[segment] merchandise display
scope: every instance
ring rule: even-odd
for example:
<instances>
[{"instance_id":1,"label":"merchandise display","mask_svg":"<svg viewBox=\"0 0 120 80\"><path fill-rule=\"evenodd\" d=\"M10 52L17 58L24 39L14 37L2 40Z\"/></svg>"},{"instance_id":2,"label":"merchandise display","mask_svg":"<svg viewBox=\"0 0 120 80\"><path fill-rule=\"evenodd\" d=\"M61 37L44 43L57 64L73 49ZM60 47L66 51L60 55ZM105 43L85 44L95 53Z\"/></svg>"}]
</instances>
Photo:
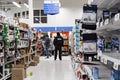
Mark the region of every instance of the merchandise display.
<instances>
[{"instance_id":1,"label":"merchandise display","mask_svg":"<svg viewBox=\"0 0 120 80\"><path fill-rule=\"evenodd\" d=\"M24 70L22 68L18 68L18 65L17 67L14 65L22 64L20 65L25 65L26 67L29 66L29 65L34 59L30 57L33 57L38 54L34 54L36 53L36 35L34 31L35 30L31 30L32 33L30 34L33 34L31 39L33 40L28 39L30 38L28 33L29 29L30 29L28 25L26 23L26 26L22 25L24 26L19 26L18 24L17 28L13 23L13 25L8 23L0 23L1 35L0 33L1 37L0 46L1 46L0 59L0 67L1 65L0 69L1 69L0 73L2 76L0 76L0 79L9 78L12 73L12 80L16 80L17 79L22 80L24 79L26 75L24 74L26 74ZM39 63L39 61L36 62ZM2 77L3 75L5 77ZM13 19L12 21L14 21Z\"/></svg>"},{"instance_id":2,"label":"merchandise display","mask_svg":"<svg viewBox=\"0 0 120 80\"><path fill-rule=\"evenodd\" d=\"M47 80L49 75L49 80L55 80L59 79L64 80L64 79L75 80L120 80L120 0L100 0L102 1L96 0L68 0L70 1L64 0L8 0L0 0L0 80L37 80L42 79ZM59 54L56 53L59 49ZM59 55L59 59L58 61L57 56ZM49 56L46 54L52 54ZM72 72L68 71L72 69ZM46 39L49 37L49 40ZM59 36L58 38L57 32Z\"/></svg>"}]
</instances>

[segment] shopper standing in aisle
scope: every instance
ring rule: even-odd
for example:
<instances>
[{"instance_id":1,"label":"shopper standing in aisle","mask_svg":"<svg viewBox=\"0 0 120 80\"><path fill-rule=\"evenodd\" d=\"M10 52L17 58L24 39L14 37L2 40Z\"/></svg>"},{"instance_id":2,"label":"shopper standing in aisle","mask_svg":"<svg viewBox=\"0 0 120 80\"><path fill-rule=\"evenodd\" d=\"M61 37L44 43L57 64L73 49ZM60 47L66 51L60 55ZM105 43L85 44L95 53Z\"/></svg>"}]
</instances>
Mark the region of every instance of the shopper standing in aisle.
<instances>
[{"instance_id":1,"label":"shopper standing in aisle","mask_svg":"<svg viewBox=\"0 0 120 80\"><path fill-rule=\"evenodd\" d=\"M82 77L83 78L79 80L88 80L88 79L87 75L83 75Z\"/></svg>"},{"instance_id":2,"label":"shopper standing in aisle","mask_svg":"<svg viewBox=\"0 0 120 80\"><path fill-rule=\"evenodd\" d=\"M45 43L45 49L47 58L51 57L53 55L49 52L50 44L51 41L48 35L46 35L46 39L44 45Z\"/></svg>"},{"instance_id":3,"label":"shopper standing in aisle","mask_svg":"<svg viewBox=\"0 0 120 80\"><path fill-rule=\"evenodd\" d=\"M59 32L57 32L57 35L54 40L53 43L55 47L55 53L54 60L58 59L57 58L57 51L59 51L59 59L62 60L62 49L63 43L63 39Z\"/></svg>"}]
</instances>

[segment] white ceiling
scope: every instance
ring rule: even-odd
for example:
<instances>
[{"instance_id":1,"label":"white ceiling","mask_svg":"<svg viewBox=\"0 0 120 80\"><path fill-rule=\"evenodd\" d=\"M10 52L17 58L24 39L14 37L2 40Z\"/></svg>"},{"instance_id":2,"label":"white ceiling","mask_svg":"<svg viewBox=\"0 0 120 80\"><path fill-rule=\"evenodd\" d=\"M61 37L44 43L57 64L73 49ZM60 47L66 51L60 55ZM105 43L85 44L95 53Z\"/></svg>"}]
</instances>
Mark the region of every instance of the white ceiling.
<instances>
[{"instance_id":1,"label":"white ceiling","mask_svg":"<svg viewBox=\"0 0 120 80\"><path fill-rule=\"evenodd\" d=\"M78 5L82 6L84 4L88 2L88 0L58 0L60 1L62 5L66 6L70 5L69 6L75 7L71 5L75 4L73 5ZM22 2L20 3L28 2L28 0L0 0L0 8L1 6L10 7L15 7L12 3L12 1L16 1L17 3ZM32 0L35 1L39 1L43 2L45 0Z\"/></svg>"},{"instance_id":2,"label":"white ceiling","mask_svg":"<svg viewBox=\"0 0 120 80\"><path fill-rule=\"evenodd\" d=\"M92 4L97 4L98 6L98 8L103 9L107 9L116 8L120 8L120 0L93 0Z\"/></svg>"},{"instance_id":3,"label":"white ceiling","mask_svg":"<svg viewBox=\"0 0 120 80\"><path fill-rule=\"evenodd\" d=\"M29 1L27 0L0 0L0 8L7 7L7 8L10 7L8 8L15 7L12 3L12 1L16 1L16 2L21 4L22 3L27 3Z\"/></svg>"}]
</instances>

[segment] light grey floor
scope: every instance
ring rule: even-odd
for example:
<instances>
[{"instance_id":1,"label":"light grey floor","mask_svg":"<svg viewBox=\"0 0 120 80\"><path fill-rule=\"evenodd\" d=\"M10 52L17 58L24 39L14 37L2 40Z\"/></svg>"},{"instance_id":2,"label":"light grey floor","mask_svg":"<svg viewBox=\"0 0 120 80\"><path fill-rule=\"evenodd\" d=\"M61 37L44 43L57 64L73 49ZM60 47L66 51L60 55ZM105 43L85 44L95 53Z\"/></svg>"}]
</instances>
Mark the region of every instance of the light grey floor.
<instances>
[{"instance_id":1,"label":"light grey floor","mask_svg":"<svg viewBox=\"0 0 120 80\"><path fill-rule=\"evenodd\" d=\"M68 57L64 56L62 61L56 60L55 62L53 57L52 57L48 59L45 59L45 57L41 57L40 65L39 63L38 66L34 67L31 67L27 69L27 73L28 77L24 80L76 80L73 70L71 64L70 58L71 57L67 56ZM33 76L30 77L29 74L31 72L33 72Z\"/></svg>"}]
</instances>

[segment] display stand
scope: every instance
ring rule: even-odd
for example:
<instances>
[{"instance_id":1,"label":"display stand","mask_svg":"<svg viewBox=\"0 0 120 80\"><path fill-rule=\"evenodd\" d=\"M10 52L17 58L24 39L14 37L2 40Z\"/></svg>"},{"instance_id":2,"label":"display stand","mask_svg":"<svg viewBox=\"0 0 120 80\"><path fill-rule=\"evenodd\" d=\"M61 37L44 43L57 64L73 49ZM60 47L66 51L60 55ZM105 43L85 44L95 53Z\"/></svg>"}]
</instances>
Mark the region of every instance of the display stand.
<instances>
[{"instance_id":1,"label":"display stand","mask_svg":"<svg viewBox=\"0 0 120 80\"><path fill-rule=\"evenodd\" d=\"M0 80L5 80L11 77L11 69L16 65L21 64L26 66L27 67L28 67L30 63L30 62L34 59L30 57L34 57L36 54L35 55L36 51L36 35L34 31L31 31L32 36L31 36L32 38L30 39L28 32L31 29L28 29L28 27L24 25L20 27L20 26L17 27L13 25L11 25L7 23L0 23L0 45L1 43L0 47L1 45L0 50ZM6 27L7 26L9 27ZM8 34L5 34L6 33Z\"/></svg>"}]
</instances>

